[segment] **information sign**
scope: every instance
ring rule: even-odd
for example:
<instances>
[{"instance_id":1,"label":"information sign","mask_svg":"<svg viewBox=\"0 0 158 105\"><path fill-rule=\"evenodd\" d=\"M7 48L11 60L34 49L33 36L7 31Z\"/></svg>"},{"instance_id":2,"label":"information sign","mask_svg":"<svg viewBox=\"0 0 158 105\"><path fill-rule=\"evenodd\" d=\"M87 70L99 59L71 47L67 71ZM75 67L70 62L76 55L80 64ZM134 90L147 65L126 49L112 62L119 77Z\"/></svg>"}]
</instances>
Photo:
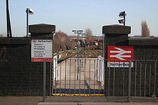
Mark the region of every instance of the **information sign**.
<instances>
[{"instance_id":1,"label":"information sign","mask_svg":"<svg viewBox=\"0 0 158 105\"><path fill-rule=\"evenodd\" d=\"M46 62L50 62L52 59L52 40L37 40L33 39L32 41L31 39L31 62L43 62L44 59L47 59Z\"/></svg>"}]
</instances>

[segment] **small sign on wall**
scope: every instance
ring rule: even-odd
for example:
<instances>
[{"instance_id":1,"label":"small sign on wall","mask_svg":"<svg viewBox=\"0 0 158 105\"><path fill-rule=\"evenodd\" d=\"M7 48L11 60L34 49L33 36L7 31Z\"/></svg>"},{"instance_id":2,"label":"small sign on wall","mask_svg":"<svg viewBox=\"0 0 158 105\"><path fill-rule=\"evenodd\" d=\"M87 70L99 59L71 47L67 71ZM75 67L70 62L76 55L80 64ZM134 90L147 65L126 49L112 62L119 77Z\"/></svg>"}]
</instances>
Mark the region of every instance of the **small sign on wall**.
<instances>
[{"instance_id":1,"label":"small sign on wall","mask_svg":"<svg viewBox=\"0 0 158 105\"><path fill-rule=\"evenodd\" d=\"M33 39L32 41L31 39L31 62L43 62L44 59L47 59L46 62L50 62L52 59L52 40L40 40L42 39L38 40Z\"/></svg>"},{"instance_id":2,"label":"small sign on wall","mask_svg":"<svg viewBox=\"0 0 158 105\"><path fill-rule=\"evenodd\" d=\"M108 46L108 52L107 59L108 59L107 63L107 67L129 67L129 60L133 60L133 46ZM131 67L133 67L133 61L131 61Z\"/></svg>"}]
</instances>

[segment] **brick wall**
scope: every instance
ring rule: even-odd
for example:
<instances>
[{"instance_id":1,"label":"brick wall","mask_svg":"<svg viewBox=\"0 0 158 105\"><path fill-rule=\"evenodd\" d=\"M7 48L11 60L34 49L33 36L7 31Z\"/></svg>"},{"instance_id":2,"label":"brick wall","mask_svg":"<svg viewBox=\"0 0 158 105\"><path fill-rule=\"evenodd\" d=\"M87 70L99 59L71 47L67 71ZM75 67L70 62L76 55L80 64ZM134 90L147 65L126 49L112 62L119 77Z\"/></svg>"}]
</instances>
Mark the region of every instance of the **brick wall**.
<instances>
[{"instance_id":1,"label":"brick wall","mask_svg":"<svg viewBox=\"0 0 158 105\"><path fill-rule=\"evenodd\" d=\"M146 96L151 97L152 94L154 94L157 96L158 96L158 65L158 61L154 61L154 60L158 60L158 41L154 39L150 40L152 39L143 40L142 42L142 39L128 39L127 44L123 42L124 44L119 45L119 44L111 41L116 40L119 42L118 38L110 40L110 38L104 39L107 40L106 47L109 46L133 46L134 48L134 66L132 69L131 80L132 78L131 85L131 95L134 96ZM127 96L128 94L128 84L129 72L129 68L112 68L111 66L110 70L106 65L106 61L105 64L105 78L106 96L109 91L109 96ZM108 91L109 73L110 71L110 87ZM105 54L105 59L107 59L107 51ZM155 93L154 93L154 89L155 89ZM121 34L120 37L122 37ZM156 84L154 83L155 81L156 83ZM146 82L145 80L146 77ZM156 77L156 82L155 80ZM146 75L145 73L146 71Z\"/></svg>"},{"instance_id":2,"label":"brick wall","mask_svg":"<svg viewBox=\"0 0 158 105\"><path fill-rule=\"evenodd\" d=\"M131 79L131 95L134 96L147 96L151 97L152 94L156 94L154 95L158 96L158 61L152 61L154 60L158 60L158 40L156 39L144 38L128 38L128 34L130 33L129 27L119 26L114 26L104 26L103 28L103 32L105 35L105 44L104 42L105 48L105 95L108 96L128 96L128 86L129 72L129 68L113 68L115 67L108 68L106 58L107 60L107 46L133 46L134 48L134 67L132 68Z\"/></svg>"},{"instance_id":3,"label":"brick wall","mask_svg":"<svg viewBox=\"0 0 158 105\"><path fill-rule=\"evenodd\" d=\"M31 62L31 38L1 38L0 41L0 96L39 96L43 95L43 63ZM50 63L47 63L47 75L46 73L47 81L47 96L49 93L50 81Z\"/></svg>"}]
</instances>

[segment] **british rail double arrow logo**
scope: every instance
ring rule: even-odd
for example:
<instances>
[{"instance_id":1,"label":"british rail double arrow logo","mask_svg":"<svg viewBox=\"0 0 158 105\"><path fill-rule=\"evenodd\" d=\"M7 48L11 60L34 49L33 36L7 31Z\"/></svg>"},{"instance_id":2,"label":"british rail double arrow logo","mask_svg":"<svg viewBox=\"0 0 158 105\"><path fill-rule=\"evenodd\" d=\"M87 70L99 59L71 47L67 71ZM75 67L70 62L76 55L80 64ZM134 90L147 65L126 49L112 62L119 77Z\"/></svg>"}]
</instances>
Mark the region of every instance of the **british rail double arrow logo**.
<instances>
[{"instance_id":1,"label":"british rail double arrow logo","mask_svg":"<svg viewBox=\"0 0 158 105\"><path fill-rule=\"evenodd\" d=\"M133 60L133 46L108 46L108 59L112 59L111 60L113 59L122 60Z\"/></svg>"},{"instance_id":2,"label":"british rail double arrow logo","mask_svg":"<svg viewBox=\"0 0 158 105\"><path fill-rule=\"evenodd\" d=\"M131 54L131 51L126 51L120 48L116 47L114 48L118 50L119 51L110 51L110 53L116 53L116 55L110 55L110 57L114 57L119 59L120 60L126 60L123 58L131 58ZM124 54L128 54L126 53L130 54L130 55L122 55Z\"/></svg>"}]
</instances>

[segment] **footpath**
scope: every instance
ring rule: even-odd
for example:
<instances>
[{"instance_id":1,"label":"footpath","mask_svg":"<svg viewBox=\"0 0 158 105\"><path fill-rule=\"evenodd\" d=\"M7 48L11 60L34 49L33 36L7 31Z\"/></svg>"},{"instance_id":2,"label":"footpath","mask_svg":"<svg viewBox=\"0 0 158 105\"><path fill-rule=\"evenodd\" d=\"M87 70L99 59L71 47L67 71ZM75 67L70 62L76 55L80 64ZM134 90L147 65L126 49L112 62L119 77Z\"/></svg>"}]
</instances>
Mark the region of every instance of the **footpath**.
<instances>
[{"instance_id":1,"label":"footpath","mask_svg":"<svg viewBox=\"0 0 158 105\"><path fill-rule=\"evenodd\" d=\"M128 103L127 98L113 97L105 98L107 97L49 97L47 98L47 102L42 102L43 98L44 97L38 96L24 96L18 97L12 96L8 96L6 97L0 97L0 105L158 105L158 98L143 98L137 97L131 98L131 102L129 102Z\"/></svg>"}]
</instances>

